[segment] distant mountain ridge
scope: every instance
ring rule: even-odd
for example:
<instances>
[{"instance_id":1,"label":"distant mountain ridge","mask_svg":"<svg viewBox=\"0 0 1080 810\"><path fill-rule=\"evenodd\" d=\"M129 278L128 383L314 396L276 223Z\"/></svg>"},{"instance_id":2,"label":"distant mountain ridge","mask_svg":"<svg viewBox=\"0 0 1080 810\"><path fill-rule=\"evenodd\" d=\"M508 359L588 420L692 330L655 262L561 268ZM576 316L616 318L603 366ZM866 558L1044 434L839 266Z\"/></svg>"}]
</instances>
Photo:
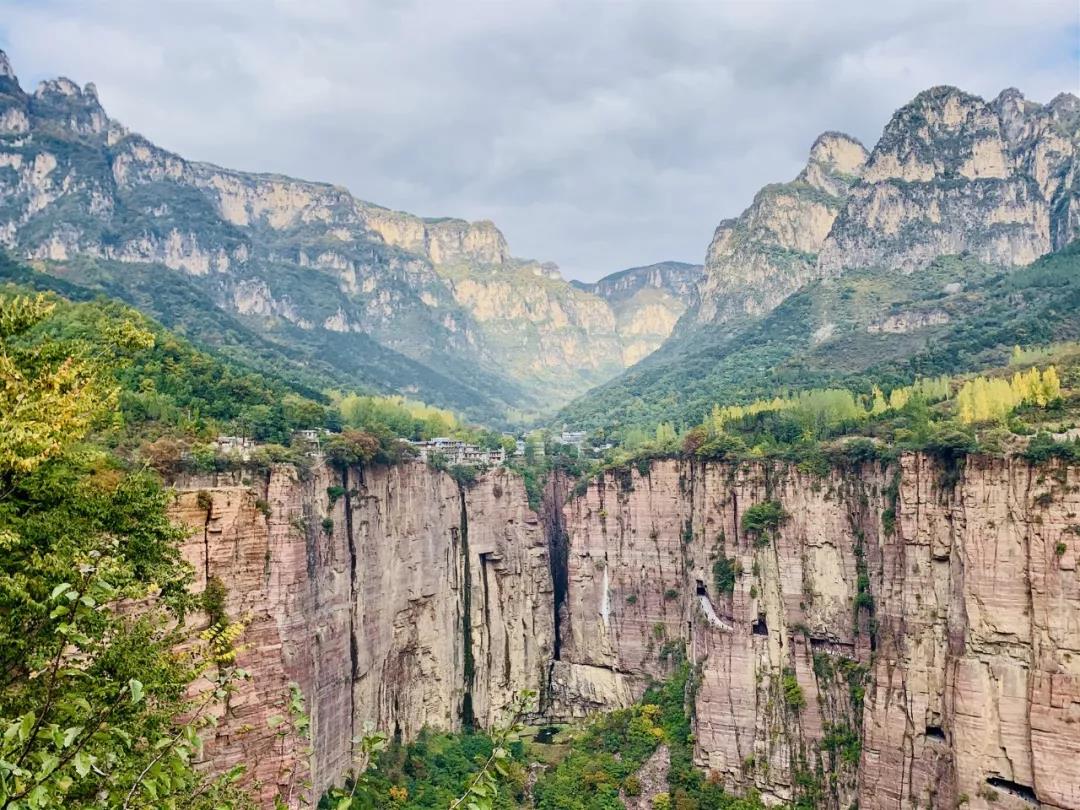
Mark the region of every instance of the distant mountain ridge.
<instances>
[{"instance_id":1,"label":"distant mountain ridge","mask_svg":"<svg viewBox=\"0 0 1080 810\"><path fill-rule=\"evenodd\" d=\"M65 77L42 82L34 93L24 93L6 56L0 51L0 245L72 281L105 284L122 295L133 265L156 267L174 284L186 285L269 340L302 347L312 361L338 366L339 376L373 388L413 394L487 420L545 411L612 377L663 342L675 318L656 318L656 302L646 300L640 313L627 301L617 313L604 297L564 281L553 264L513 258L503 235L492 222L419 217L358 200L341 187L269 174L240 172L186 159L162 149L107 116L91 83L81 88ZM671 289L664 291L666 311L679 309ZM635 327L642 320L650 323L647 335ZM432 371L428 381L416 366Z\"/></svg>"},{"instance_id":2,"label":"distant mountain ridge","mask_svg":"<svg viewBox=\"0 0 1080 810\"><path fill-rule=\"evenodd\" d=\"M666 340L683 314L697 303L699 285L703 277L704 266L672 261L631 268L610 274L593 283L571 282L578 288L599 296L608 302L615 314L619 332L627 343L624 349L624 359L627 365L632 365L653 352Z\"/></svg>"}]
</instances>

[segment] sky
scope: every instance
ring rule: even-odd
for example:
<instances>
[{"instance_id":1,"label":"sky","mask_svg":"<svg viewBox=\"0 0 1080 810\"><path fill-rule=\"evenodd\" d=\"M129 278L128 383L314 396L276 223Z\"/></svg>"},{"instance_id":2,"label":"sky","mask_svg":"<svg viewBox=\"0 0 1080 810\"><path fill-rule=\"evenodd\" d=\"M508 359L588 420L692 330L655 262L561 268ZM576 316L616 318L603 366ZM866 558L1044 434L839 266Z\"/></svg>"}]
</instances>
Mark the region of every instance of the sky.
<instances>
[{"instance_id":1,"label":"sky","mask_svg":"<svg viewBox=\"0 0 1080 810\"><path fill-rule=\"evenodd\" d=\"M796 176L816 135L825 130L843 130L872 147L892 112L926 87L949 83L989 99L1009 85L1044 103L1061 91L1080 92L1080 5L1074 0L944 0L803 2L471 0L151 0L0 0L0 41L26 89L57 75L95 84L108 114L168 150L232 168L275 172L343 185L361 199L421 215L492 219L506 235L514 255L557 262L566 277L591 280L620 269L670 259L701 262L716 223L745 209L760 186Z\"/></svg>"}]
</instances>

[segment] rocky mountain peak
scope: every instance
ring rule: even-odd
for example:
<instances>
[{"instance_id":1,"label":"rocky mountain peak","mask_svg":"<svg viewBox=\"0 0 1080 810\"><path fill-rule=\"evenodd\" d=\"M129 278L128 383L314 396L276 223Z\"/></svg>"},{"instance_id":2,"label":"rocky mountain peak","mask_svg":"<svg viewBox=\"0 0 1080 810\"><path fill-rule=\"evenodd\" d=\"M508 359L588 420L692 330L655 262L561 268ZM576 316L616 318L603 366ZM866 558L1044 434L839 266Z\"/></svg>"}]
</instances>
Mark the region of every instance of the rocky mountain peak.
<instances>
[{"instance_id":1,"label":"rocky mountain peak","mask_svg":"<svg viewBox=\"0 0 1080 810\"><path fill-rule=\"evenodd\" d=\"M844 133L829 131L819 136L812 145L807 165L797 178L797 182L804 182L833 196L843 196L847 188L861 173L869 155L865 147L856 139Z\"/></svg>"},{"instance_id":2,"label":"rocky mountain peak","mask_svg":"<svg viewBox=\"0 0 1080 810\"><path fill-rule=\"evenodd\" d=\"M816 139L810 150L809 162L818 164L834 173L854 175L859 172L869 156L867 149L855 138L844 133L827 130Z\"/></svg>"},{"instance_id":3,"label":"rocky mountain peak","mask_svg":"<svg viewBox=\"0 0 1080 810\"><path fill-rule=\"evenodd\" d=\"M455 217L428 223L426 237L427 252L434 264L446 264L474 262L489 265L503 265L510 259L509 247L504 236L491 220L469 222Z\"/></svg>"},{"instance_id":4,"label":"rocky mountain peak","mask_svg":"<svg viewBox=\"0 0 1080 810\"><path fill-rule=\"evenodd\" d=\"M989 177L1002 178L1009 173L1001 136L1001 127L997 112L982 99L951 86L937 86L921 93L892 116L870 158L863 179L869 182L896 180L908 182L926 182L960 176L972 179ZM1006 96L1005 102L1015 108L1015 97Z\"/></svg>"},{"instance_id":5,"label":"rocky mountain peak","mask_svg":"<svg viewBox=\"0 0 1080 810\"><path fill-rule=\"evenodd\" d=\"M17 78L9 59L6 53L2 50L0 50L0 78L6 78L17 82Z\"/></svg>"},{"instance_id":6,"label":"rocky mountain peak","mask_svg":"<svg viewBox=\"0 0 1080 810\"><path fill-rule=\"evenodd\" d=\"M1049 103L1046 108L1053 118L1060 121L1074 121L1080 114L1080 99L1072 93L1067 92L1063 92L1054 97Z\"/></svg>"},{"instance_id":7,"label":"rocky mountain peak","mask_svg":"<svg viewBox=\"0 0 1080 810\"><path fill-rule=\"evenodd\" d=\"M100 103L95 85L88 83L84 89L66 76L40 82L32 97L31 106L34 116L47 122L50 126L70 131L82 136L97 136L109 130L111 122Z\"/></svg>"},{"instance_id":8,"label":"rocky mountain peak","mask_svg":"<svg viewBox=\"0 0 1080 810\"><path fill-rule=\"evenodd\" d=\"M66 77L61 76L54 79L44 80L40 83L34 94L35 98L42 99L52 96L57 96L75 98L83 96L82 91L76 83Z\"/></svg>"},{"instance_id":9,"label":"rocky mountain peak","mask_svg":"<svg viewBox=\"0 0 1080 810\"><path fill-rule=\"evenodd\" d=\"M1009 142L1016 142L1025 132L1029 107L1039 105L1031 105L1017 88L1005 88L994 100L990 105L997 113L1000 120L1003 134Z\"/></svg>"}]
</instances>

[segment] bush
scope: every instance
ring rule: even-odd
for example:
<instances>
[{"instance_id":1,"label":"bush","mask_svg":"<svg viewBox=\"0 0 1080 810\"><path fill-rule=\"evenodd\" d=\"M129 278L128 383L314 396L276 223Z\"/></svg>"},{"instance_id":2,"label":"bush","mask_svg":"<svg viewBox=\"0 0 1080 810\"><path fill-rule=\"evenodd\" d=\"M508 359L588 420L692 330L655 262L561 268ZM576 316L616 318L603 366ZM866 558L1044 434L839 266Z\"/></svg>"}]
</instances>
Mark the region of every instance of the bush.
<instances>
[{"instance_id":1,"label":"bush","mask_svg":"<svg viewBox=\"0 0 1080 810\"><path fill-rule=\"evenodd\" d=\"M207 615L211 624L228 624L227 617L225 609L228 591L223 581L218 576L211 576L208 581L204 590L200 597L200 606Z\"/></svg>"},{"instance_id":2,"label":"bush","mask_svg":"<svg viewBox=\"0 0 1080 810\"><path fill-rule=\"evenodd\" d=\"M745 533L759 536L767 531L775 531L789 517L778 501L768 500L750 507L743 515L741 521L741 527Z\"/></svg>"},{"instance_id":3,"label":"bush","mask_svg":"<svg viewBox=\"0 0 1080 810\"><path fill-rule=\"evenodd\" d=\"M734 591L736 580L736 561L734 558L720 557L714 562L713 568L714 582L719 593L731 596Z\"/></svg>"},{"instance_id":4,"label":"bush","mask_svg":"<svg viewBox=\"0 0 1080 810\"><path fill-rule=\"evenodd\" d=\"M844 443L839 450L835 451L834 455L838 460L845 461L851 464L856 465L877 460L880 454L878 445L870 439L864 438L857 438Z\"/></svg>"},{"instance_id":5,"label":"bush","mask_svg":"<svg viewBox=\"0 0 1080 810\"><path fill-rule=\"evenodd\" d=\"M806 706L806 702L805 697L793 670L788 669L784 671L782 679L782 687L785 705L796 713Z\"/></svg>"},{"instance_id":6,"label":"bush","mask_svg":"<svg viewBox=\"0 0 1080 810\"><path fill-rule=\"evenodd\" d=\"M1044 463L1053 458L1057 458L1067 462L1071 462L1080 459L1080 453L1075 442L1060 442L1054 439L1052 435L1044 431L1035 435L1030 441L1024 455L1028 461L1038 464Z\"/></svg>"},{"instance_id":7,"label":"bush","mask_svg":"<svg viewBox=\"0 0 1080 810\"><path fill-rule=\"evenodd\" d=\"M706 460L727 460L738 459L746 453L747 449L746 444L741 438L724 433L720 433L697 447L696 452L697 457Z\"/></svg>"},{"instance_id":8,"label":"bush","mask_svg":"<svg viewBox=\"0 0 1080 810\"><path fill-rule=\"evenodd\" d=\"M324 451L327 461L331 464L340 468L368 463L376 459L380 452L381 445L378 437L365 431L359 430L346 430L341 433L330 436L324 443Z\"/></svg>"},{"instance_id":9,"label":"bush","mask_svg":"<svg viewBox=\"0 0 1080 810\"><path fill-rule=\"evenodd\" d=\"M476 483L480 474L480 470L478 467L466 465L453 465L446 472L460 485L466 487L470 486Z\"/></svg>"},{"instance_id":10,"label":"bush","mask_svg":"<svg viewBox=\"0 0 1080 810\"><path fill-rule=\"evenodd\" d=\"M887 536L892 536L895 531L896 512L894 507L889 507L882 511L882 523L884 534Z\"/></svg>"},{"instance_id":11,"label":"bush","mask_svg":"<svg viewBox=\"0 0 1080 810\"><path fill-rule=\"evenodd\" d=\"M956 464L968 455L977 452L978 444L973 434L967 431L948 425L939 427L925 443L922 449L949 465Z\"/></svg>"}]
</instances>

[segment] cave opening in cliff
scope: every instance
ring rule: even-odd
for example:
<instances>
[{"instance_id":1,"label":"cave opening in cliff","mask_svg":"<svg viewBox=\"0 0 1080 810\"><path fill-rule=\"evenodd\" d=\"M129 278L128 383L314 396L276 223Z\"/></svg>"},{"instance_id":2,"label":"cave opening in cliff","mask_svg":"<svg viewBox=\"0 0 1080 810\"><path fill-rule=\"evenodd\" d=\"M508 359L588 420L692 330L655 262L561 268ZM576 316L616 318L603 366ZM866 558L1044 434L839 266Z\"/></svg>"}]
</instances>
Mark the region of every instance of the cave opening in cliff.
<instances>
[{"instance_id":1,"label":"cave opening in cliff","mask_svg":"<svg viewBox=\"0 0 1080 810\"><path fill-rule=\"evenodd\" d=\"M943 742L947 739L943 729L939 726L933 725L927 725L925 732L925 737Z\"/></svg>"},{"instance_id":2,"label":"cave opening in cliff","mask_svg":"<svg viewBox=\"0 0 1080 810\"><path fill-rule=\"evenodd\" d=\"M696 594L699 596L706 596L708 595L706 586L703 580L698 579L696 585Z\"/></svg>"},{"instance_id":3,"label":"cave opening in cliff","mask_svg":"<svg viewBox=\"0 0 1080 810\"><path fill-rule=\"evenodd\" d=\"M764 615L760 615L752 622L751 629L753 635L762 636L768 636L768 628L766 619Z\"/></svg>"},{"instance_id":4,"label":"cave opening in cliff","mask_svg":"<svg viewBox=\"0 0 1080 810\"><path fill-rule=\"evenodd\" d=\"M1022 799L1030 803L1035 804L1039 803L1038 797L1032 787L1010 780L1001 777L993 776L986 779L987 785Z\"/></svg>"}]
</instances>

